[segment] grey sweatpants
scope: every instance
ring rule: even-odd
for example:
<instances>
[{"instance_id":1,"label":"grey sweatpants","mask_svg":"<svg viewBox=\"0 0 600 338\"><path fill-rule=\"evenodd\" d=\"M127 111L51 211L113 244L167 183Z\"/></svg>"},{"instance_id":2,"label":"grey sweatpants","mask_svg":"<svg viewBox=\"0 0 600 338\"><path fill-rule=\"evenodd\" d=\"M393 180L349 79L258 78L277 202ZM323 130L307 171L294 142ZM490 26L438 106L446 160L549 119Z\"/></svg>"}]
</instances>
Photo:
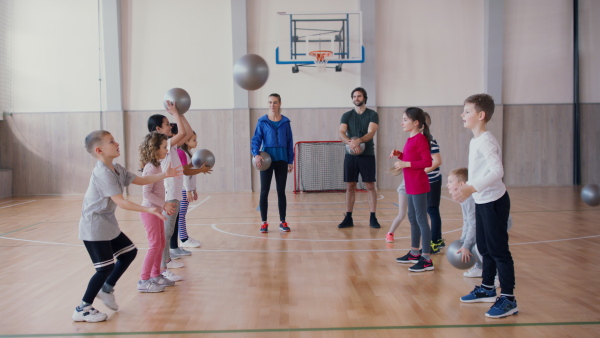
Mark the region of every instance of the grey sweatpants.
<instances>
[{"instance_id":1,"label":"grey sweatpants","mask_svg":"<svg viewBox=\"0 0 600 338\"><path fill-rule=\"evenodd\" d=\"M431 248L431 230L428 222L427 205L427 193L412 195L408 194L408 216L411 226L411 245L414 249L419 247L419 242L421 242L422 253L427 255L430 254Z\"/></svg>"},{"instance_id":2,"label":"grey sweatpants","mask_svg":"<svg viewBox=\"0 0 600 338\"><path fill-rule=\"evenodd\" d=\"M172 215L168 215L163 210L163 215L167 218L164 222L165 234L165 247L163 251L161 266L161 271L165 269L167 262L171 260L170 253L170 239L173 234L177 219L180 204L180 200L168 200L167 202L176 204L175 207L176 212Z\"/></svg>"}]
</instances>

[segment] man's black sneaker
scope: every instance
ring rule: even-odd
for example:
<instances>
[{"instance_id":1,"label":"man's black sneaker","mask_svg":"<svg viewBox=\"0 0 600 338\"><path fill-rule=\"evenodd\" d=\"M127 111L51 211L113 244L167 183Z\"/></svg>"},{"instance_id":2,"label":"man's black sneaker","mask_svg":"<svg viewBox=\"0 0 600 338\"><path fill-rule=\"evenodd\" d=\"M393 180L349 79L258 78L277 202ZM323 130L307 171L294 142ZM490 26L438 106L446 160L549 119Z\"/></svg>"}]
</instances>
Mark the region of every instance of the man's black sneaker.
<instances>
[{"instance_id":1,"label":"man's black sneaker","mask_svg":"<svg viewBox=\"0 0 600 338\"><path fill-rule=\"evenodd\" d=\"M346 216L342 222L338 225L338 228L345 228L352 227L354 226L352 217L348 217Z\"/></svg>"}]
</instances>

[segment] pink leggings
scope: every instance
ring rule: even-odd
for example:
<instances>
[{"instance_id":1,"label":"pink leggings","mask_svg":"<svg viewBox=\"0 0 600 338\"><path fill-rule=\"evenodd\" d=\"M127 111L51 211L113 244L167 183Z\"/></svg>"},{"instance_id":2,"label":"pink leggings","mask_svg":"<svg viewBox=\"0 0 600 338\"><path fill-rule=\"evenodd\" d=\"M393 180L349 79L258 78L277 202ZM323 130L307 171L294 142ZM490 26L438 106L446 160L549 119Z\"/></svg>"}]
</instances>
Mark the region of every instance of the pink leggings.
<instances>
[{"instance_id":1,"label":"pink leggings","mask_svg":"<svg viewBox=\"0 0 600 338\"><path fill-rule=\"evenodd\" d=\"M149 247L142 266L141 279L146 280L151 277L154 278L159 276L161 272L160 268L162 257L162 252L165 246L164 221L152 214L146 213L140 213L140 217L145 227L149 244Z\"/></svg>"}]
</instances>

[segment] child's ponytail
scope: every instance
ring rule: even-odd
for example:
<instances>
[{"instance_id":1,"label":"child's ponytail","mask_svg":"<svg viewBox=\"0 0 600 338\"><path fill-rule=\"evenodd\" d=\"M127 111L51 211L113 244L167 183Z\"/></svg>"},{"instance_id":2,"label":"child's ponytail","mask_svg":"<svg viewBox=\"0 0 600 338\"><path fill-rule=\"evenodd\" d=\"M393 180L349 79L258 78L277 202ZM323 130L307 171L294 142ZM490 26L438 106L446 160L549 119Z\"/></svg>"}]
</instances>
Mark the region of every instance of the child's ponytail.
<instances>
[{"instance_id":1,"label":"child's ponytail","mask_svg":"<svg viewBox=\"0 0 600 338\"><path fill-rule=\"evenodd\" d=\"M433 139L433 138L430 132L429 127L425 122L423 125L423 135L427 138L429 147L431 151L431 143Z\"/></svg>"}]
</instances>

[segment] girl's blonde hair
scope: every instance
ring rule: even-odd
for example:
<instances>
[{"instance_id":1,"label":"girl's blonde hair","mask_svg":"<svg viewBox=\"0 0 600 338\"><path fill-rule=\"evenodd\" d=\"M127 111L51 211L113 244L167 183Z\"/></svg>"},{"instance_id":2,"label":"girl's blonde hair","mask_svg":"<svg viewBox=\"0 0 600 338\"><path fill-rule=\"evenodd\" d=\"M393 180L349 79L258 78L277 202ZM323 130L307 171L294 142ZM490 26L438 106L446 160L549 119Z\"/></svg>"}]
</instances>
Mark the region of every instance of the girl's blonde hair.
<instances>
[{"instance_id":1,"label":"girl's blonde hair","mask_svg":"<svg viewBox=\"0 0 600 338\"><path fill-rule=\"evenodd\" d=\"M163 140L168 140L168 137L164 134L154 131L145 136L142 142L139 147L140 157L140 168L142 171L147 163L151 163L155 166L160 166L160 162L156 155L157 151L159 150Z\"/></svg>"}]
</instances>

